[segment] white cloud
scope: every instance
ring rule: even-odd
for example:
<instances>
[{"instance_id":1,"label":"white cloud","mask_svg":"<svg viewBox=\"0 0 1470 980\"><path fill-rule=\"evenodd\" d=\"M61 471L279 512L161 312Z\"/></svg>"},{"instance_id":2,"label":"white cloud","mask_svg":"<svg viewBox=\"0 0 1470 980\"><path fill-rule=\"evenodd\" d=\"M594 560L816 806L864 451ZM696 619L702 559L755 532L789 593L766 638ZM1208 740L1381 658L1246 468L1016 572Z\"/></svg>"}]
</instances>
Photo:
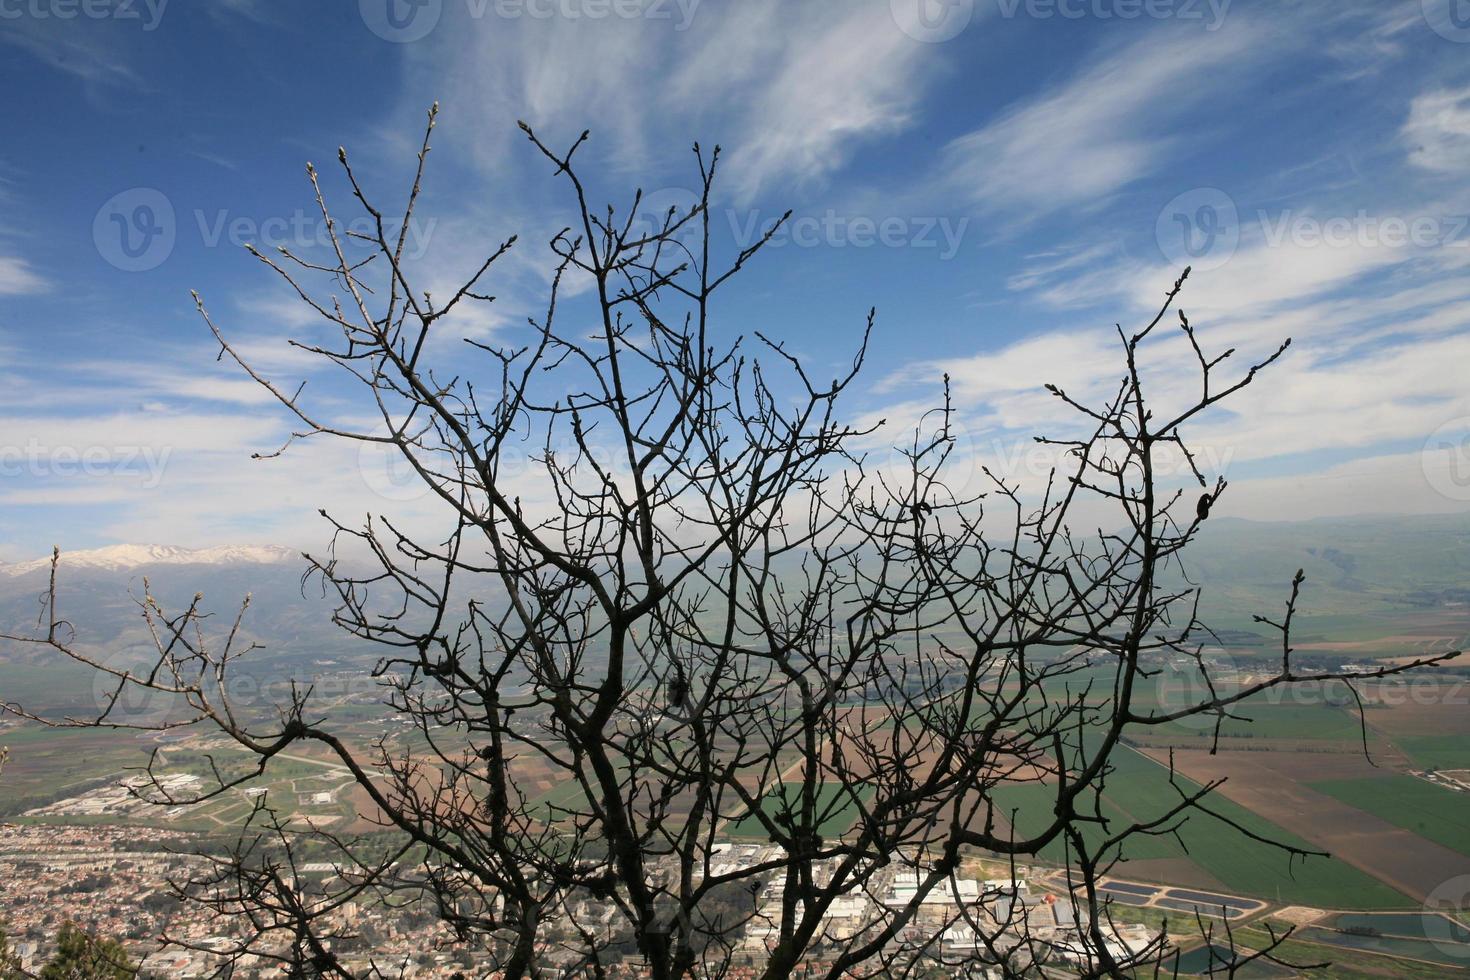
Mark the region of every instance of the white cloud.
<instances>
[{"instance_id":1,"label":"white cloud","mask_svg":"<svg viewBox=\"0 0 1470 980\"><path fill-rule=\"evenodd\" d=\"M1231 400L1232 414L1195 427L1194 432L1200 441L1233 447L1233 456L1241 461L1309 453L1325 449L1364 449L1395 442L1419 440L1449 419L1470 413L1470 400L1459 365L1470 362L1470 335L1462 334L1370 352L1348 360L1338 360L1309 349L1303 356L1288 358ZM1389 501L1379 501L1380 509L1389 509Z\"/></svg>"},{"instance_id":2,"label":"white cloud","mask_svg":"<svg viewBox=\"0 0 1470 980\"><path fill-rule=\"evenodd\" d=\"M1377 453L1385 446L1414 443L1452 419L1470 417L1470 391L1465 388L1462 364L1470 363L1470 287L1448 283L1419 284L1301 305L1281 315L1193 318L1207 353L1238 347L1215 380L1239 378L1291 332L1299 342L1250 386L1189 424L1184 433L1191 447L1229 478L1231 468L1251 463L1318 471L1314 453ZM1056 383L1084 404L1098 405L1113 393L1123 370L1121 343L1111 330L1093 327L1044 333L974 356L911 364L878 387L903 399L870 414L900 419L900 427L909 426L927 404L915 392L927 393L941 372L949 373L972 452L995 459L1034 435L1071 436L1086 420L1040 388L1042 381ZM1447 509L1428 497L1419 465L1384 476L1382 469L1341 467L1331 475L1331 494L1340 499L1325 513L1404 512ZM1142 349L1144 383L1157 419L1166 417L1199 397L1199 375L1194 357L1172 316ZM1401 501L1386 487L1405 487L1418 479L1417 490ZM1312 515L1306 495L1298 516ZM1271 517L1258 509L1239 516ZM1300 477L1289 485L1311 489Z\"/></svg>"},{"instance_id":3,"label":"white cloud","mask_svg":"<svg viewBox=\"0 0 1470 980\"><path fill-rule=\"evenodd\" d=\"M16 257L0 256L0 295L19 295L43 292L50 288L50 283L33 270L27 260Z\"/></svg>"},{"instance_id":4,"label":"white cloud","mask_svg":"<svg viewBox=\"0 0 1470 980\"><path fill-rule=\"evenodd\" d=\"M1071 395L1085 399L1100 394L1105 382L1117 373L1117 337L1100 330L1054 331L1025 339L998 349L966 357L914 363L900 370L879 385L880 392L918 383L935 389L940 376L949 374L953 401L966 410L966 422L973 426L984 425L1009 430L1032 429L1071 419L1071 411L1043 390L1044 383L1056 384ZM904 420L915 413L886 409L873 414Z\"/></svg>"},{"instance_id":5,"label":"white cloud","mask_svg":"<svg viewBox=\"0 0 1470 980\"><path fill-rule=\"evenodd\" d=\"M1028 220L1068 207L1089 205L1161 167L1178 145L1173 124L1192 109L1222 95L1219 88L1269 50L1269 39L1240 21L1219 32L1146 37L1109 56L1065 83L1014 106L998 119L952 142L943 153L941 182L980 205Z\"/></svg>"},{"instance_id":6,"label":"white cloud","mask_svg":"<svg viewBox=\"0 0 1470 980\"><path fill-rule=\"evenodd\" d=\"M919 71L923 49L895 29L885 4L857 4L845 10L845 16L835 17L825 8L820 19L808 17L804 23L787 25L782 48L769 54L774 70L745 109L730 166L738 196L748 199L769 182L802 182L823 177L839 168L857 141L904 129L921 90Z\"/></svg>"},{"instance_id":7,"label":"white cloud","mask_svg":"<svg viewBox=\"0 0 1470 980\"><path fill-rule=\"evenodd\" d=\"M1408 118L1400 134L1409 147L1409 160L1418 167L1440 173L1462 175L1470 170L1470 86L1459 90L1442 89L1422 94L1412 101Z\"/></svg>"},{"instance_id":8,"label":"white cloud","mask_svg":"<svg viewBox=\"0 0 1470 980\"><path fill-rule=\"evenodd\" d=\"M243 452L260 448L278 436L281 426L276 420L230 412L151 412L132 409L71 416L39 416L35 415L0 417L0 425L6 432L23 433L23 439L44 450L59 449L68 451L115 450L146 446L163 453L192 452Z\"/></svg>"},{"instance_id":9,"label":"white cloud","mask_svg":"<svg viewBox=\"0 0 1470 980\"><path fill-rule=\"evenodd\" d=\"M1093 245L1074 248L1057 248L1048 252L1027 257L1028 265L1020 272L1009 277L1006 284L1008 289L1022 291L1050 283L1057 277L1064 274L1070 278L1106 259L1117 260L1117 247L1107 241Z\"/></svg>"},{"instance_id":10,"label":"white cloud","mask_svg":"<svg viewBox=\"0 0 1470 980\"><path fill-rule=\"evenodd\" d=\"M1233 481L1219 506L1218 515L1268 521L1303 520L1381 513L1410 514L1464 513L1465 501L1452 499L1436 489L1431 477L1433 468L1447 464L1419 452L1364 457L1333 466L1287 476L1253 478Z\"/></svg>"},{"instance_id":11,"label":"white cloud","mask_svg":"<svg viewBox=\"0 0 1470 980\"><path fill-rule=\"evenodd\" d=\"M1353 282L1374 271L1407 262L1422 254L1410 249L1378 244L1316 245L1283 240L1276 245L1259 238L1238 251L1223 267L1193 273L1186 288L1184 306L1200 315L1244 317L1296 305ZM1143 309L1157 304L1163 286L1168 285L1179 272L1163 262L1137 267L1129 278L1119 281L1130 294L1134 308Z\"/></svg>"},{"instance_id":12,"label":"white cloud","mask_svg":"<svg viewBox=\"0 0 1470 980\"><path fill-rule=\"evenodd\" d=\"M920 96L926 66L935 65L936 51L905 36L894 23L888 3L787 4L772 0L744 0L736 4L692 4L687 23L680 23L679 5L661 4L649 8L671 14L668 20L613 17L594 23L566 17L486 18L451 24L451 7L415 65L420 79L410 87L444 93L445 106L458 117L473 113L474 151L482 168L501 176L509 166L505 152L520 139L514 120L525 118L554 145L568 144L582 128L592 126L619 166L643 169L651 158L683 163L679 152L697 138L731 147L728 173L738 194L747 197L764 188L818 179L837 171L863 139L903 129Z\"/></svg>"}]
</instances>

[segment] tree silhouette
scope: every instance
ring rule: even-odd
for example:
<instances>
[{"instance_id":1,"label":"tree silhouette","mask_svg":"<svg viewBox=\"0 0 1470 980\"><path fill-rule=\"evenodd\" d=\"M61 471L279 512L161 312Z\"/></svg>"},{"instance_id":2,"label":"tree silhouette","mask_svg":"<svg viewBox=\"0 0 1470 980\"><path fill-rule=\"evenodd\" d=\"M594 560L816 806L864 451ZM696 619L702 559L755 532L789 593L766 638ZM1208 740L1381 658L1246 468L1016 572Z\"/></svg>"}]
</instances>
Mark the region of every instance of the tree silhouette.
<instances>
[{"instance_id":1,"label":"tree silhouette","mask_svg":"<svg viewBox=\"0 0 1470 980\"><path fill-rule=\"evenodd\" d=\"M1084 976L1125 975L1166 961L1167 940L1120 948L1098 882L1138 839L1172 835L1214 790L1168 777L1176 798L1131 824L1106 814L1101 800L1124 732L1203 715L1218 727L1240 701L1282 684L1325 678L1293 669L1289 602L1279 672L1227 692L1216 686L1196 590L1171 573L1226 483L1198 470L1183 430L1281 356L1286 344L1228 377L1231 351L1211 357L1182 313L1179 324L1194 353L1195 394L1165 408L1146 395L1144 358L1159 348L1186 270L1140 330L1119 333L1120 382L1097 401L1047 386L1076 424L1040 441L1058 461L1031 486L981 467L972 485L949 478L974 449L959 440L949 394L895 447L884 426L847 421L844 400L862 372L876 315L857 326L850 367L824 381L778 338L717 325L718 302L769 239L723 248L710 221L720 152L694 148L698 205L640 221L641 196L625 210L594 205L575 158L587 135L562 152L523 126L531 147L569 190L572 223L552 239L547 299L521 347L450 337L457 312L493 301L482 283L517 243L506 241L448 296L425 293L402 251L425 171L435 116L432 110L402 221L388 222L340 152L345 184L368 218L369 233L340 231L315 168L307 173L330 234L330 257L256 253L333 335L295 345L355 382L361 400L318 399L254 366L195 298L222 351L294 417L293 443L335 438L394 453L441 509L443 531L425 535L384 514L355 525L331 516L332 548L308 559L311 577L337 598L336 622L383 653L374 674L414 737L364 746L342 736L305 685L264 714L232 702L227 676L243 649L237 621L224 637L206 638L199 601L175 612L142 598L159 656L147 673L110 668L76 647L54 610L41 642L112 676L100 715L70 723L134 727L114 706L136 689L178 702L163 727L201 726L224 734L257 762L184 796L156 781L143 792L173 806L219 797L303 743L322 747L348 770L384 828L370 847L357 838L298 826L260 802L232 852L178 890L233 923L242 954L278 960L299 974L354 976L333 945L354 933L336 917L345 903L373 901L424 908L507 976L604 974L627 952L655 978L721 975L747 958L773 979L807 966L829 977L1065 970ZM1079 930L1037 929L1004 888L964 897L965 861L983 853L1016 864L1063 848ZM1025 828L997 803L996 789L1019 783L1047 793L1046 819ZM1173 707L1152 696L1166 664L1187 665L1199 696ZM331 885L307 884L302 853L308 842L338 866ZM1234 829L1292 862L1313 853ZM1440 657L1332 678L1349 681L1404 671ZM1238 961L1273 958L1283 936ZM840 929L835 910L855 905L861 912Z\"/></svg>"}]
</instances>

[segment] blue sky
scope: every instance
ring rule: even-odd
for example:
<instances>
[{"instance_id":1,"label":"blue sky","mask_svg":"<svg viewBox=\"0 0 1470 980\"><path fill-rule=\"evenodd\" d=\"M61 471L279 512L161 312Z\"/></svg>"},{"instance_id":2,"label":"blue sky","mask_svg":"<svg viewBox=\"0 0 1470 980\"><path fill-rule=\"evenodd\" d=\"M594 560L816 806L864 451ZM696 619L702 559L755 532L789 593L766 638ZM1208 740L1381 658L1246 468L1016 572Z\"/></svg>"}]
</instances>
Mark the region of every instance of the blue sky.
<instances>
[{"instance_id":1,"label":"blue sky","mask_svg":"<svg viewBox=\"0 0 1470 980\"><path fill-rule=\"evenodd\" d=\"M1191 0L924 0L780 3L763 0L390 0L312 4L237 0L0 0L0 116L0 340L5 449L0 559L121 542L320 544L326 535L315 510L412 509L352 447L304 447L264 462L290 430L282 413L216 354L188 293L197 288L222 327L265 367L333 401L347 396L283 341L315 329L242 243L314 248L320 229L303 166L310 159L326 173L324 188L350 217L334 161L340 144L391 215L405 193L427 106L443 106L411 258L442 289L512 232L525 243L488 284L498 303L453 323L453 334L513 343L546 294L546 237L566 220L564 191L514 127L523 118L555 144L589 127L596 192L622 202L641 186L656 209L685 203L693 183L691 142L725 147L717 224L735 245L790 207L798 219L719 310L725 330L778 334L820 366L849 357L870 304L880 313L867 380L849 408L902 425L935 401L941 372L952 374L971 459L1026 470L1029 436L1064 422L1040 384L1100 394L1120 371L1113 323L1138 324L1187 261L1197 266L1183 304L1210 344L1260 357L1292 335L1292 351L1260 385L1191 433L1233 488L1221 512L1260 519L1386 512L1461 512L1470 502L1470 7L1464 0L1262 3ZM1164 373L1163 396L1182 395L1190 380Z\"/></svg>"}]
</instances>

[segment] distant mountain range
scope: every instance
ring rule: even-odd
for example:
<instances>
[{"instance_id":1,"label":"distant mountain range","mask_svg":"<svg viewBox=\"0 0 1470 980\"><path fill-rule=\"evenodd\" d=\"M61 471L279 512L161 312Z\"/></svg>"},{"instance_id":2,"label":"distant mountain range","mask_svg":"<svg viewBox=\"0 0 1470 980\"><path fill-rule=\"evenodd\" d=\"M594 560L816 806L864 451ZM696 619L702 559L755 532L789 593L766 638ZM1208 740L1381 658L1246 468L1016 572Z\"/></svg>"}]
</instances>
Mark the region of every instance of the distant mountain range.
<instances>
[{"instance_id":1,"label":"distant mountain range","mask_svg":"<svg viewBox=\"0 0 1470 980\"><path fill-rule=\"evenodd\" d=\"M300 553L280 546L238 545L196 549L167 545L122 544L97 549L63 552L59 569L62 574L81 569L113 571L128 571L162 565L236 565L281 563L299 559ZM0 563L0 575L12 577L24 576L33 572L50 570L52 558L46 557L12 564Z\"/></svg>"},{"instance_id":2,"label":"distant mountain range","mask_svg":"<svg viewBox=\"0 0 1470 980\"><path fill-rule=\"evenodd\" d=\"M1279 615L1297 567L1308 574L1299 614L1303 637L1345 639L1377 629L1385 636L1409 620L1460 619L1470 605L1470 513L1419 517L1382 517L1285 523L1261 523L1219 518L1208 521L1188 554L1188 581L1204 587L1206 620L1223 629L1260 632L1250 614ZM215 633L227 630L246 594L253 596L243 629L262 649L248 659L273 671L328 662L361 664L375 660L383 649L350 637L330 622L335 601L313 577L302 582L306 564L297 551L270 545L241 545L196 549L159 545L134 544L63 553L58 573L59 613L72 624L78 643L95 652L141 651L151 644L136 602L146 577L153 595L170 611L180 610L199 592ZM0 565L0 632L13 634L36 630L50 558ZM37 663L45 652L0 641L0 661Z\"/></svg>"},{"instance_id":3,"label":"distant mountain range","mask_svg":"<svg viewBox=\"0 0 1470 980\"><path fill-rule=\"evenodd\" d=\"M247 594L251 604L242 624L241 642L260 646L242 661L244 668L265 677L314 673L324 663L367 665L381 653L375 646L353 640L331 622L336 594L325 594L320 582L301 578L307 567L299 552L276 546L246 545L193 549L163 545L130 544L62 553L58 567L56 615L69 624L68 635L78 650L117 664L139 665L149 659L153 645L139 602L146 587L168 615L179 613L200 593L206 639L216 644L224 640ZM35 635L44 631L43 614L51 560L49 556L0 566L0 634ZM44 647L0 640L0 664L23 664L36 669L65 667L64 658ZM0 667L0 692L19 676Z\"/></svg>"}]
</instances>

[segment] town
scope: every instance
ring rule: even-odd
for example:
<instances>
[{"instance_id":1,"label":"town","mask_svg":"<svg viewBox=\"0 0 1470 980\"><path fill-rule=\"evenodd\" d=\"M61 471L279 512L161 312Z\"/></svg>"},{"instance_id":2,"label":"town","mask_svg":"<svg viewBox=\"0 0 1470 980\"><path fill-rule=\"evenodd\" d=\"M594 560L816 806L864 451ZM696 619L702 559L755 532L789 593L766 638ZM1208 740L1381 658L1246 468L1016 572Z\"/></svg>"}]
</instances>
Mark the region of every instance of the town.
<instances>
[{"instance_id":1,"label":"town","mask_svg":"<svg viewBox=\"0 0 1470 980\"><path fill-rule=\"evenodd\" d=\"M159 829L38 824L0 824L0 880L7 881L4 925L23 970L39 970L53 952L54 937L66 921L90 935L120 941L143 977L186 978L213 975L229 960L229 976L284 975L285 943L276 937L239 956L237 927L194 902L180 899L173 886L204 870L209 859L191 852L191 835ZM955 876L917 903L917 914L892 943L894 956L919 949L935 970L968 966L967 975L982 975L987 943L1011 956L1023 954L1029 967L1082 961L1089 944L1078 930L1086 924L1058 876L1040 885L1023 878L972 878ZM439 918L419 904L348 903L321 924L351 939L335 939L333 953L354 974L375 969L408 977L494 976L488 953L459 944ZM913 902L919 884L912 870L897 862L864 891L835 902L823 922L824 935L807 967L817 971L823 962L822 944L831 952L881 919L886 908L900 909ZM754 914L739 935L727 936L731 976L754 975L776 936L783 891L779 877L762 882ZM611 904L587 898L565 904L562 922L548 923L538 954L548 968L568 967L578 954L550 938L596 927L615 950L617 923ZM1144 925L1108 926L1110 952L1121 960L1160 944ZM714 874L770 859L772 849L762 844L718 844ZM611 975L644 976L636 954L606 965ZM339 871L330 862L303 864L301 874L326 883ZM981 873L1001 866L975 860L967 868Z\"/></svg>"}]
</instances>

